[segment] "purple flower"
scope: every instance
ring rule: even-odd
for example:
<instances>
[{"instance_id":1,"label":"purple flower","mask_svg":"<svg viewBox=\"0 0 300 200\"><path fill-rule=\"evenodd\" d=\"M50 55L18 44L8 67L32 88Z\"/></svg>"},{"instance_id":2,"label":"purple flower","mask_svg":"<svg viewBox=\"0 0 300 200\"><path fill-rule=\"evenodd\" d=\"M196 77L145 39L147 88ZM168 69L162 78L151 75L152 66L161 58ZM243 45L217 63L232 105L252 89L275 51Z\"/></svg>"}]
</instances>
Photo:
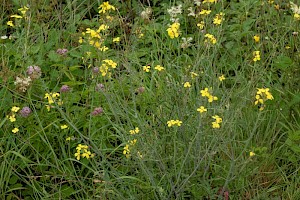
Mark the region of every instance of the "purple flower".
<instances>
[{"instance_id":1,"label":"purple flower","mask_svg":"<svg viewBox=\"0 0 300 200\"><path fill-rule=\"evenodd\" d=\"M27 72L27 74L32 80L37 79L41 77L41 68L38 66L29 66L27 69L26 74Z\"/></svg>"},{"instance_id":2,"label":"purple flower","mask_svg":"<svg viewBox=\"0 0 300 200\"><path fill-rule=\"evenodd\" d=\"M56 53L61 55L65 55L64 56L68 53L68 50L64 48L65 49L59 49L61 48L57 49Z\"/></svg>"},{"instance_id":3,"label":"purple flower","mask_svg":"<svg viewBox=\"0 0 300 200\"><path fill-rule=\"evenodd\" d=\"M28 117L31 113L32 112L30 108L28 107L24 107L19 111L21 112L19 112L22 117Z\"/></svg>"},{"instance_id":4,"label":"purple flower","mask_svg":"<svg viewBox=\"0 0 300 200\"><path fill-rule=\"evenodd\" d=\"M98 107L94 109L94 110L91 114L92 116L96 116L101 114L102 112L103 114L103 108L102 107Z\"/></svg>"},{"instance_id":5,"label":"purple flower","mask_svg":"<svg viewBox=\"0 0 300 200\"><path fill-rule=\"evenodd\" d=\"M99 67L94 67L92 70L92 71L94 74L98 74L99 72Z\"/></svg>"},{"instance_id":6,"label":"purple flower","mask_svg":"<svg viewBox=\"0 0 300 200\"><path fill-rule=\"evenodd\" d=\"M99 92L99 91L103 91L104 89L104 85L100 83L101 84L97 84L95 88L95 90Z\"/></svg>"},{"instance_id":7,"label":"purple flower","mask_svg":"<svg viewBox=\"0 0 300 200\"><path fill-rule=\"evenodd\" d=\"M67 85L63 85L60 89L61 94L62 93L65 93L70 91L70 87Z\"/></svg>"}]
</instances>

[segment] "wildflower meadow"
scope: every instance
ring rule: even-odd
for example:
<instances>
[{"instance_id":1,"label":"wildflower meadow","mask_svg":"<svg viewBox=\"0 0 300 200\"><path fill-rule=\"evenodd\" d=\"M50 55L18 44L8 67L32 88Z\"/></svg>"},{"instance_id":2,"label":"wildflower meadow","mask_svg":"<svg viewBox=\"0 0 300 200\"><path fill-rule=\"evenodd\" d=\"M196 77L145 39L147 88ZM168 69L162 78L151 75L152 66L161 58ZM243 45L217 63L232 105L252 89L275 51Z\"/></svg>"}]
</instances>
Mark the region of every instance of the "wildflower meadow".
<instances>
[{"instance_id":1,"label":"wildflower meadow","mask_svg":"<svg viewBox=\"0 0 300 200\"><path fill-rule=\"evenodd\" d=\"M0 199L7 200L103 199L122 200L133 199L142 200L189 199L193 200L210 199L281 199L300 200L300 129L300 1L270 0L108 0L0 0L0 114Z\"/></svg>"}]
</instances>

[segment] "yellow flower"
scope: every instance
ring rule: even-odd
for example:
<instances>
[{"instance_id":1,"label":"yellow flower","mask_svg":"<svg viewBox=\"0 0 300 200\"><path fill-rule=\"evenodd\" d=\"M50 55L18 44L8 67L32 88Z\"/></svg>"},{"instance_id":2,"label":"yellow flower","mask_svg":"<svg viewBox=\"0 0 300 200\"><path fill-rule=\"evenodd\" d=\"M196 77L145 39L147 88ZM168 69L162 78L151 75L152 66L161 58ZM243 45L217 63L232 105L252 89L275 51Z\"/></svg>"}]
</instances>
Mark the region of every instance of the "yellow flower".
<instances>
[{"instance_id":1,"label":"yellow flower","mask_svg":"<svg viewBox=\"0 0 300 200\"><path fill-rule=\"evenodd\" d=\"M98 33L102 32L100 31L104 31L110 28L109 27L109 26L104 24L101 24L98 29L97 32Z\"/></svg>"},{"instance_id":2,"label":"yellow flower","mask_svg":"<svg viewBox=\"0 0 300 200\"><path fill-rule=\"evenodd\" d=\"M224 19L224 13L222 12L218 13L220 14L216 14L215 18L213 19L213 23L217 25L220 25Z\"/></svg>"},{"instance_id":3,"label":"yellow flower","mask_svg":"<svg viewBox=\"0 0 300 200\"><path fill-rule=\"evenodd\" d=\"M160 66L162 65L158 65L153 69L160 71L164 70L164 67Z\"/></svg>"},{"instance_id":4,"label":"yellow flower","mask_svg":"<svg viewBox=\"0 0 300 200\"><path fill-rule=\"evenodd\" d=\"M19 129L15 127L12 131L14 133L20 132L19 131Z\"/></svg>"},{"instance_id":5,"label":"yellow flower","mask_svg":"<svg viewBox=\"0 0 300 200\"><path fill-rule=\"evenodd\" d=\"M269 88L257 88L257 93L256 91L255 99L256 99L254 103L256 105L260 104L259 107L259 109L260 111L264 109L265 107L264 102L268 100L273 100L274 98L270 92L269 93Z\"/></svg>"},{"instance_id":6,"label":"yellow flower","mask_svg":"<svg viewBox=\"0 0 300 200\"><path fill-rule=\"evenodd\" d=\"M131 135L133 135L139 133L140 131L138 127L137 127L133 130L131 130L129 131Z\"/></svg>"},{"instance_id":7,"label":"yellow flower","mask_svg":"<svg viewBox=\"0 0 300 200\"><path fill-rule=\"evenodd\" d=\"M8 25L12 27L14 27L13 21L8 21L7 24Z\"/></svg>"},{"instance_id":8,"label":"yellow flower","mask_svg":"<svg viewBox=\"0 0 300 200\"><path fill-rule=\"evenodd\" d=\"M176 22L172 24L172 26L171 24L167 30L169 37L172 39L179 37L179 33L180 23Z\"/></svg>"},{"instance_id":9,"label":"yellow flower","mask_svg":"<svg viewBox=\"0 0 300 200\"><path fill-rule=\"evenodd\" d=\"M67 137L66 140L66 141L70 141L71 139L71 137Z\"/></svg>"},{"instance_id":10,"label":"yellow flower","mask_svg":"<svg viewBox=\"0 0 300 200\"><path fill-rule=\"evenodd\" d=\"M219 0L205 0L201 3L215 3Z\"/></svg>"},{"instance_id":11,"label":"yellow flower","mask_svg":"<svg viewBox=\"0 0 300 200\"><path fill-rule=\"evenodd\" d=\"M224 75L222 75L218 77L219 81L221 81L221 82L226 79Z\"/></svg>"},{"instance_id":12,"label":"yellow flower","mask_svg":"<svg viewBox=\"0 0 300 200\"><path fill-rule=\"evenodd\" d=\"M256 36L253 36L254 41L257 43L260 41L260 37L258 35L254 35Z\"/></svg>"},{"instance_id":13,"label":"yellow flower","mask_svg":"<svg viewBox=\"0 0 300 200\"><path fill-rule=\"evenodd\" d=\"M256 155L255 153L251 151L249 154L250 157L252 157Z\"/></svg>"},{"instance_id":14,"label":"yellow flower","mask_svg":"<svg viewBox=\"0 0 300 200\"><path fill-rule=\"evenodd\" d=\"M190 72L191 78L193 79L198 76L198 74L193 72Z\"/></svg>"},{"instance_id":15,"label":"yellow flower","mask_svg":"<svg viewBox=\"0 0 300 200\"><path fill-rule=\"evenodd\" d=\"M13 107L12 107L11 111L16 113L17 112L18 112L20 108L15 106Z\"/></svg>"},{"instance_id":16,"label":"yellow flower","mask_svg":"<svg viewBox=\"0 0 300 200\"><path fill-rule=\"evenodd\" d=\"M22 14L24 16L29 8L25 6L23 7L19 9L18 9Z\"/></svg>"},{"instance_id":17,"label":"yellow flower","mask_svg":"<svg viewBox=\"0 0 300 200\"><path fill-rule=\"evenodd\" d=\"M190 82L185 82L184 84L184 88L190 88L191 86Z\"/></svg>"},{"instance_id":18,"label":"yellow flower","mask_svg":"<svg viewBox=\"0 0 300 200\"><path fill-rule=\"evenodd\" d=\"M203 30L205 25L205 23L206 22L202 21L196 25L198 26L200 30Z\"/></svg>"},{"instance_id":19,"label":"yellow flower","mask_svg":"<svg viewBox=\"0 0 300 200\"><path fill-rule=\"evenodd\" d=\"M143 70L146 72L150 72L150 68L151 68L148 64L147 66L143 66Z\"/></svg>"},{"instance_id":20,"label":"yellow flower","mask_svg":"<svg viewBox=\"0 0 300 200\"><path fill-rule=\"evenodd\" d=\"M205 34L205 36L203 37L207 38L205 41L206 43L209 42L213 44L216 44L217 41L215 37L211 34Z\"/></svg>"},{"instance_id":21,"label":"yellow flower","mask_svg":"<svg viewBox=\"0 0 300 200\"><path fill-rule=\"evenodd\" d=\"M199 14L200 15L209 15L211 12L211 10L206 10L204 9L200 11Z\"/></svg>"},{"instance_id":22,"label":"yellow flower","mask_svg":"<svg viewBox=\"0 0 300 200\"><path fill-rule=\"evenodd\" d=\"M11 122L15 122L16 120L14 113L13 115L12 115L8 117L10 121Z\"/></svg>"},{"instance_id":23,"label":"yellow flower","mask_svg":"<svg viewBox=\"0 0 300 200\"><path fill-rule=\"evenodd\" d=\"M254 62L256 62L260 60L261 60L260 53L260 51L254 51L253 54L254 58L253 59Z\"/></svg>"},{"instance_id":24,"label":"yellow flower","mask_svg":"<svg viewBox=\"0 0 300 200\"><path fill-rule=\"evenodd\" d=\"M212 128L219 129L220 127L219 123L213 122L212 123Z\"/></svg>"},{"instance_id":25,"label":"yellow flower","mask_svg":"<svg viewBox=\"0 0 300 200\"><path fill-rule=\"evenodd\" d=\"M222 118L217 115L215 115L211 117L216 120L216 123L221 123L222 122Z\"/></svg>"},{"instance_id":26,"label":"yellow flower","mask_svg":"<svg viewBox=\"0 0 300 200\"><path fill-rule=\"evenodd\" d=\"M183 121L177 120L169 120L167 123L168 127L175 126L173 125L181 126L182 122Z\"/></svg>"},{"instance_id":27,"label":"yellow flower","mask_svg":"<svg viewBox=\"0 0 300 200\"><path fill-rule=\"evenodd\" d=\"M203 106L201 106L196 110L201 113L206 112L207 112L207 109Z\"/></svg>"},{"instance_id":28,"label":"yellow flower","mask_svg":"<svg viewBox=\"0 0 300 200\"><path fill-rule=\"evenodd\" d=\"M208 88L204 88L206 89L200 91L200 92L203 97L208 96L209 96Z\"/></svg>"},{"instance_id":29,"label":"yellow flower","mask_svg":"<svg viewBox=\"0 0 300 200\"><path fill-rule=\"evenodd\" d=\"M120 37L115 37L117 38L113 38L113 42L116 42L114 43L120 42Z\"/></svg>"},{"instance_id":30,"label":"yellow flower","mask_svg":"<svg viewBox=\"0 0 300 200\"><path fill-rule=\"evenodd\" d=\"M109 4L108 0L107 2L103 2L99 7L99 14L104 13L105 13L110 10L115 10L115 7Z\"/></svg>"},{"instance_id":31,"label":"yellow flower","mask_svg":"<svg viewBox=\"0 0 300 200\"><path fill-rule=\"evenodd\" d=\"M61 125L61 129L67 129L69 127L66 125Z\"/></svg>"},{"instance_id":32,"label":"yellow flower","mask_svg":"<svg viewBox=\"0 0 300 200\"><path fill-rule=\"evenodd\" d=\"M10 18L15 18L19 19L24 18L22 16L18 15L11 15Z\"/></svg>"},{"instance_id":33,"label":"yellow flower","mask_svg":"<svg viewBox=\"0 0 300 200\"><path fill-rule=\"evenodd\" d=\"M76 152L74 155L78 161L79 159L80 161L80 154L81 156L80 151Z\"/></svg>"}]
</instances>

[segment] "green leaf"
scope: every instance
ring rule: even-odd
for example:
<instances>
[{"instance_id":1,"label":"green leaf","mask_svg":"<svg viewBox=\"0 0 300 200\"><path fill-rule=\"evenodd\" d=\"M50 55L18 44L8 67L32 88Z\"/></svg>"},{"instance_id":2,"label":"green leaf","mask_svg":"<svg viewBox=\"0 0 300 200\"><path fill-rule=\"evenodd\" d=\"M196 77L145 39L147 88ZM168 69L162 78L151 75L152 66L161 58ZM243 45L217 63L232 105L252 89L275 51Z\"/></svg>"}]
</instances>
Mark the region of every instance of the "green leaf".
<instances>
[{"instance_id":1,"label":"green leaf","mask_svg":"<svg viewBox=\"0 0 300 200\"><path fill-rule=\"evenodd\" d=\"M52 50L52 52L51 50L48 54L48 57L51 61L56 62L60 62L61 60L61 56L56 53L56 52Z\"/></svg>"},{"instance_id":2,"label":"green leaf","mask_svg":"<svg viewBox=\"0 0 300 200\"><path fill-rule=\"evenodd\" d=\"M274 66L275 68L284 70L290 67L293 63L292 59L284 55L281 55L277 57L274 61Z\"/></svg>"}]
</instances>

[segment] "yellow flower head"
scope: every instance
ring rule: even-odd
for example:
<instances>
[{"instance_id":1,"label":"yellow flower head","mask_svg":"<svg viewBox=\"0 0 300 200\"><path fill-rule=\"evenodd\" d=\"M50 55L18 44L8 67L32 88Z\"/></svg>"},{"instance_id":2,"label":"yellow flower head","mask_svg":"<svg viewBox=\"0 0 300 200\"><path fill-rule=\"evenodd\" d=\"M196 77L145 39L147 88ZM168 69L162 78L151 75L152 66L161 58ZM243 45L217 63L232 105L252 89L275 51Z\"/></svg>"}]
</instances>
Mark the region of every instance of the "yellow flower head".
<instances>
[{"instance_id":1,"label":"yellow flower head","mask_svg":"<svg viewBox=\"0 0 300 200\"><path fill-rule=\"evenodd\" d=\"M148 65L144 66L143 65L143 70L146 72L150 72L150 68L152 68Z\"/></svg>"},{"instance_id":2,"label":"yellow flower head","mask_svg":"<svg viewBox=\"0 0 300 200\"><path fill-rule=\"evenodd\" d=\"M168 127L171 127L175 125L177 126L181 126L182 122L183 121L177 120L169 120L167 123Z\"/></svg>"},{"instance_id":3,"label":"yellow flower head","mask_svg":"<svg viewBox=\"0 0 300 200\"><path fill-rule=\"evenodd\" d=\"M8 25L12 27L14 27L13 21L8 21L7 24Z\"/></svg>"},{"instance_id":4,"label":"yellow flower head","mask_svg":"<svg viewBox=\"0 0 300 200\"><path fill-rule=\"evenodd\" d=\"M20 108L15 106L13 107L12 107L11 111L16 113L17 112L21 109Z\"/></svg>"},{"instance_id":5,"label":"yellow flower head","mask_svg":"<svg viewBox=\"0 0 300 200\"><path fill-rule=\"evenodd\" d=\"M19 10L22 14L24 16L29 8L26 6L23 7L18 9L18 12Z\"/></svg>"},{"instance_id":6,"label":"yellow flower head","mask_svg":"<svg viewBox=\"0 0 300 200\"><path fill-rule=\"evenodd\" d=\"M172 26L171 24L167 30L169 37L172 39L179 37L180 31L179 33L180 23L176 22L172 24Z\"/></svg>"},{"instance_id":7,"label":"yellow flower head","mask_svg":"<svg viewBox=\"0 0 300 200\"><path fill-rule=\"evenodd\" d=\"M104 13L105 13L110 10L115 10L115 7L109 4L108 0L107 2L103 2L99 7L99 14Z\"/></svg>"},{"instance_id":8,"label":"yellow flower head","mask_svg":"<svg viewBox=\"0 0 300 200\"><path fill-rule=\"evenodd\" d=\"M18 15L12 15L9 17L14 18L20 19L23 18L22 16Z\"/></svg>"},{"instance_id":9,"label":"yellow flower head","mask_svg":"<svg viewBox=\"0 0 300 200\"><path fill-rule=\"evenodd\" d=\"M219 81L221 81L221 82L226 79L224 75L222 75L218 77Z\"/></svg>"},{"instance_id":10,"label":"yellow flower head","mask_svg":"<svg viewBox=\"0 0 300 200\"><path fill-rule=\"evenodd\" d=\"M65 124L63 125L61 125L61 129L67 129L69 127Z\"/></svg>"},{"instance_id":11,"label":"yellow flower head","mask_svg":"<svg viewBox=\"0 0 300 200\"><path fill-rule=\"evenodd\" d=\"M254 41L257 43L260 41L260 37L258 35L254 35L256 36L253 36Z\"/></svg>"},{"instance_id":12,"label":"yellow flower head","mask_svg":"<svg viewBox=\"0 0 300 200\"><path fill-rule=\"evenodd\" d=\"M199 15L209 15L211 12L211 10L207 10L203 9L199 12Z\"/></svg>"},{"instance_id":13,"label":"yellow flower head","mask_svg":"<svg viewBox=\"0 0 300 200\"><path fill-rule=\"evenodd\" d=\"M250 157L252 157L256 155L255 153L251 151L249 154Z\"/></svg>"},{"instance_id":14,"label":"yellow flower head","mask_svg":"<svg viewBox=\"0 0 300 200\"><path fill-rule=\"evenodd\" d=\"M224 13L222 12L221 11L218 15L217 13L213 20L213 23L217 25L220 25L224 19Z\"/></svg>"},{"instance_id":15,"label":"yellow flower head","mask_svg":"<svg viewBox=\"0 0 300 200\"><path fill-rule=\"evenodd\" d=\"M207 112L207 109L203 106L201 106L196 110L201 113L206 112Z\"/></svg>"},{"instance_id":16,"label":"yellow flower head","mask_svg":"<svg viewBox=\"0 0 300 200\"><path fill-rule=\"evenodd\" d=\"M164 67L160 66L162 65L158 65L153 69L160 71L164 70Z\"/></svg>"},{"instance_id":17,"label":"yellow flower head","mask_svg":"<svg viewBox=\"0 0 300 200\"><path fill-rule=\"evenodd\" d=\"M20 132L19 131L19 129L15 127L12 131L14 133Z\"/></svg>"},{"instance_id":18,"label":"yellow flower head","mask_svg":"<svg viewBox=\"0 0 300 200\"><path fill-rule=\"evenodd\" d=\"M113 38L113 42L117 43L120 42L120 37L115 37L117 38Z\"/></svg>"},{"instance_id":19,"label":"yellow flower head","mask_svg":"<svg viewBox=\"0 0 300 200\"><path fill-rule=\"evenodd\" d=\"M191 86L190 82L186 82L182 85L184 85L184 88L190 88Z\"/></svg>"}]
</instances>

